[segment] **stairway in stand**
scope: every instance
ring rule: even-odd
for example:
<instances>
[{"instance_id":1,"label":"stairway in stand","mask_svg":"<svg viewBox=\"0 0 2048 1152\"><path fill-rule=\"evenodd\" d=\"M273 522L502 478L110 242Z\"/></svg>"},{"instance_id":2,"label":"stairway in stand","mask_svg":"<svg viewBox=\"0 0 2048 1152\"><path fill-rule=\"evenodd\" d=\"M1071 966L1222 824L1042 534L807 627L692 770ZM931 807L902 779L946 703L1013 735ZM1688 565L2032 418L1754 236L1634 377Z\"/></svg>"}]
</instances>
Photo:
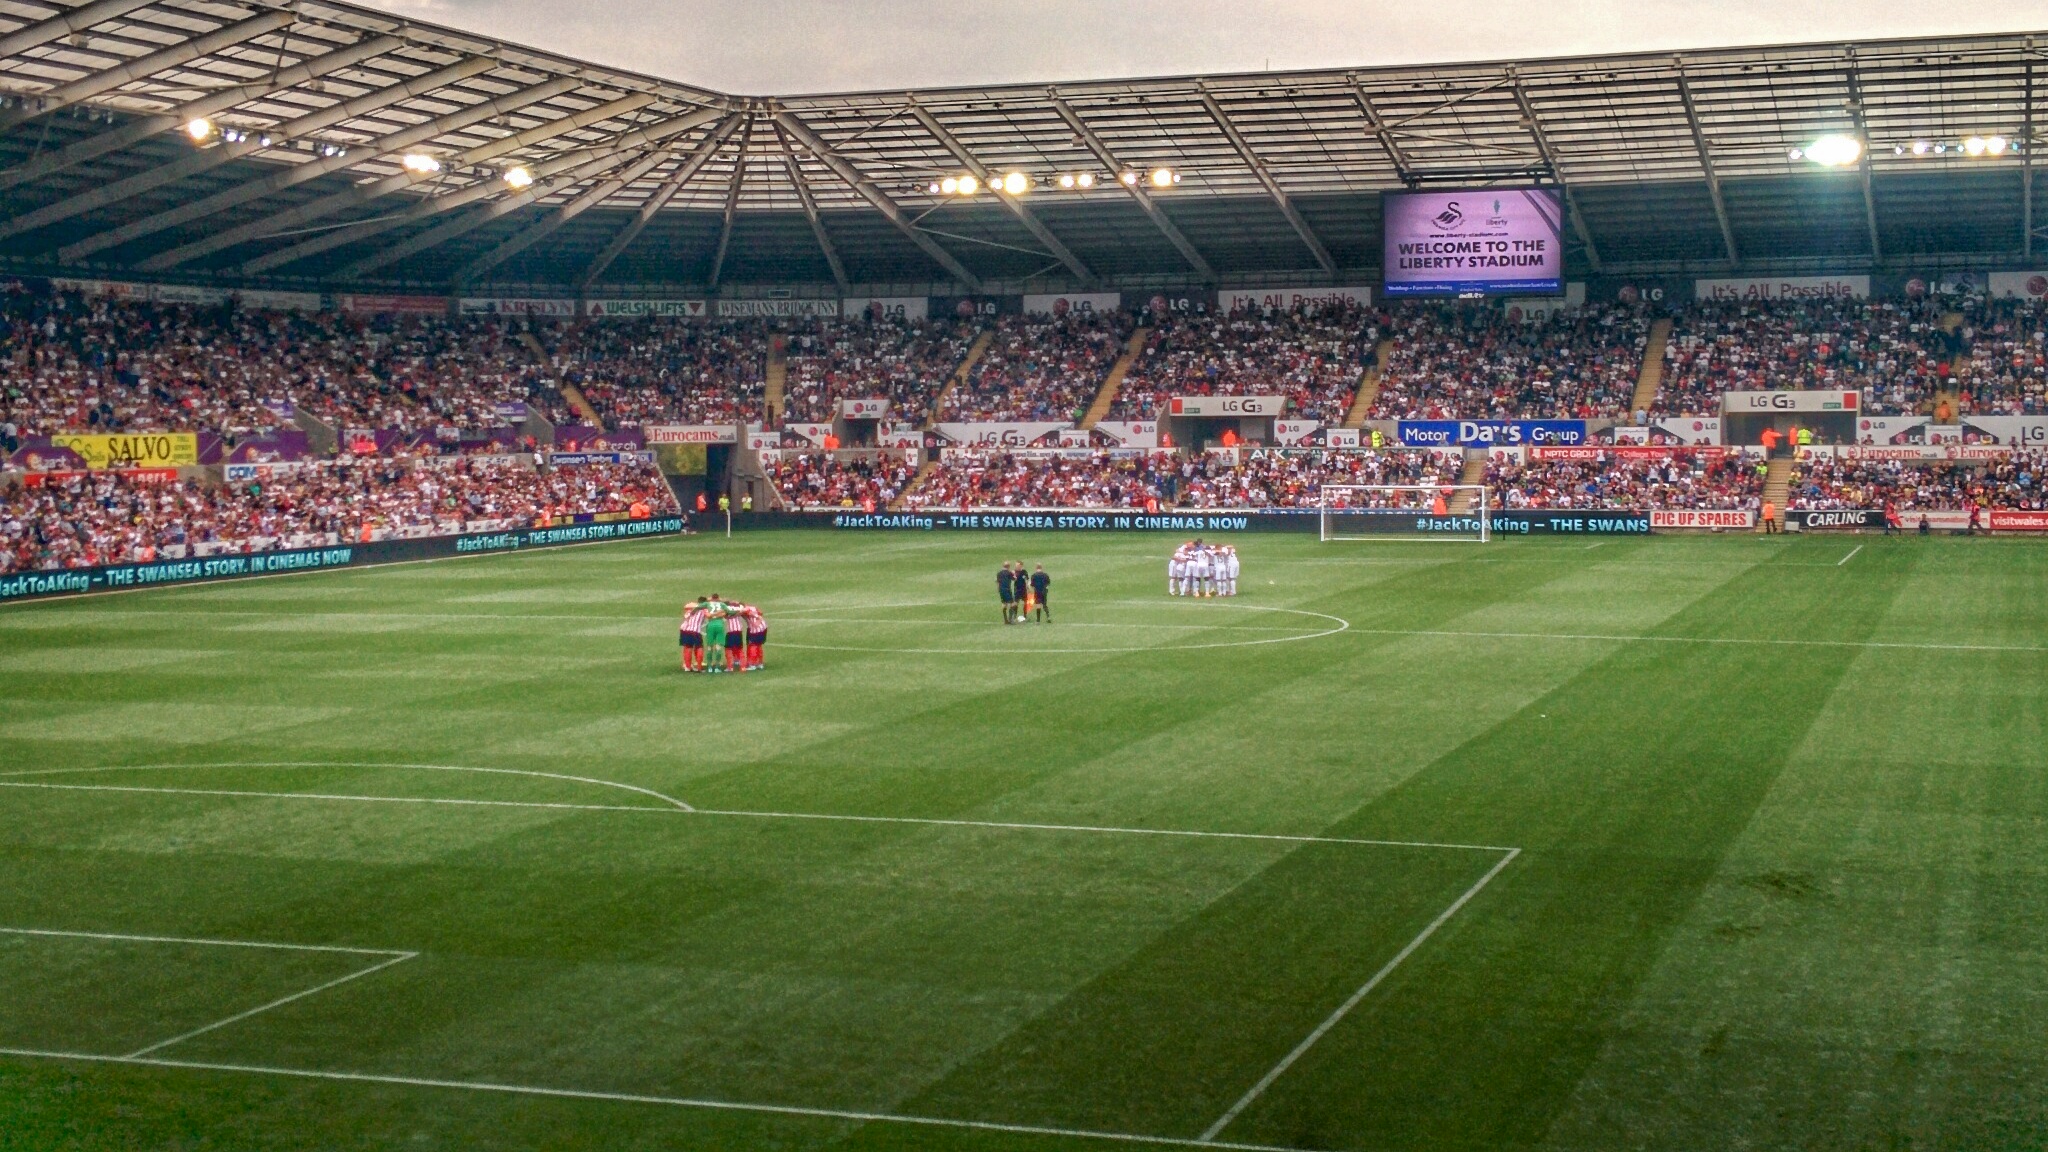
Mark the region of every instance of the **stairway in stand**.
<instances>
[{"instance_id":1,"label":"stairway in stand","mask_svg":"<svg viewBox=\"0 0 2048 1152\"><path fill-rule=\"evenodd\" d=\"M1788 457L1775 457L1769 460L1764 486L1763 501L1771 504L1778 512L1781 525L1784 520L1794 462Z\"/></svg>"},{"instance_id":2,"label":"stairway in stand","mask_svg":"<svg viewBox=\"0 0 2048 1152\"><path fill-rule=\"evenodd\" d=\"M909 496L924 483L927 478L938 467L937 460L928 460L921 464L911 480L887 506L886 510L890 512L899 512L903 510Z\"/></svg>"},{"instance_id":3,"label":"stairway in stand","mask_svg":"<svg viewBox=\"0 0 2048 1152\"><path fill-rule=\"evenodd\" d=\"M1654 405L1663 382L1665 353L1673 327L1673 320L1667 317L1656 320L1651 327L1645 345L1643 362L1639 371L1638 382L1630 408L1630 416L1637 412L1648 413Z\"/></svg>"},{"instance_id":4,"label":"stairway in stand","mask_svg":"<svg viewBox=\"0 0 2048 1152\"><path fill-rule=\"evenodd\" d=\"M1380 389L1383 370L1391 351L1393 343L1391 339L1383 339L1376 346L1370 363L1362 375L1356 395L1341 426L1348 429L1362 428L1375 402Z\"/></svg>"},{"instance_id":5,"label":"stairway in stand","mask_svg":"<svg viewBox=\"0 0 2048 1152\"><path fill-rule=\"evenodd\" d=\"M1118 392L1131 367L1144 348L1152 330L1146 327L1140 327L1132 334L1124 352L1112 366L1098 394L1087 410L1079 425L1084 430L1091 429L1109 414Z\"/></svg>"},{"instance_id":6,"label":"stairway in stand","mask_svg":"<svg viewBox=\"0 0 2048 1152\"><path fill-rule=\"evenodd\" d=\"M1467 449L1458 483L1463 486L1477 486L1484 485L1487 453L1484 449ZM1455 493L1448 510L1454 514L1467 514L1476 510L1476 493L1462 489Z\"/></svg>"},{"instance_id":7,"label":"stairway in stand","mask_svg":"<svg viewBox=\"0 0 2048 1152\"><path fill-rule=\"evenodd\" d=\"M975 340L960 364L950 376L938 395L934 399L922 425L928 431L938 420L947 399L954 390L964 385L974 367L992 344L996 334L993 328L983 331Z\"/></svg>"},{"instance_id":8,"label":"stairway in stand","mask_svg":"<svg viewBox=\"0 0 2048 1152\"><path fill-rule=\"evenodd\" d=\"M767 363L765 367L764 400L764 410L767 427L779 426L783 416L787 369L786 357L787 335L777 333L770 336Z\"/></svg>"}]
</instances>

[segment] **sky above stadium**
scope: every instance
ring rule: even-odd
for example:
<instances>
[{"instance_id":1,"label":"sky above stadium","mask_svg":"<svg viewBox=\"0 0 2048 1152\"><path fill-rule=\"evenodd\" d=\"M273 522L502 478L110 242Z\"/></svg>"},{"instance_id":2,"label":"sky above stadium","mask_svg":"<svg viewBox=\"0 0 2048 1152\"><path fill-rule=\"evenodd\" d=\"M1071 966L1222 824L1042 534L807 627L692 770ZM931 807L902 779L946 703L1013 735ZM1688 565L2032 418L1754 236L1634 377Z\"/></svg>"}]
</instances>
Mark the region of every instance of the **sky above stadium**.
<instances>
[{"instance_id":1,"label":"sky above stadium","mask_svg":"<svg viewBox=\"0 0 2048 1152\"><path fill-rule=\"evenodd\" d=\"M772 94L1436 62L2020 30L2048 28L2048 1L1976 6L1929 4L1922 0L1568 0L1515 4L1492 0L958 0L941 4L927 0L368 0L375 5L427 20L607 64L741 94Z\"/></svg>"}]
</instances>

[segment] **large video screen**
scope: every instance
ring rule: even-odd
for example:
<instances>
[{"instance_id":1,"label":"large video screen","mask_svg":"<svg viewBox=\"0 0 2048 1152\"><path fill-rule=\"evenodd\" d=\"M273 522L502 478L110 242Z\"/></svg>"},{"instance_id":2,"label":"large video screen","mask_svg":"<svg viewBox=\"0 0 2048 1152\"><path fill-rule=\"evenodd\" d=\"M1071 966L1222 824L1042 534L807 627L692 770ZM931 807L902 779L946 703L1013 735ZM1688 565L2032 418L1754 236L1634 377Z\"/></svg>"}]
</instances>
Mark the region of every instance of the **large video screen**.
<instances>
[{"instance_id":1,"label":"large video screen","mask_svg":"<svg viewBox=\"0 0 2048 1152\"><path fill-rule=\"evenodd\" d=\"M1385 293L1390 296L1499 295L1557 295L1563 292L1562 205L1558 190L1548 188L1504 188L1441 192L1388 192L1384 198L1384 249Z\"/></svg>"}]
</instances>

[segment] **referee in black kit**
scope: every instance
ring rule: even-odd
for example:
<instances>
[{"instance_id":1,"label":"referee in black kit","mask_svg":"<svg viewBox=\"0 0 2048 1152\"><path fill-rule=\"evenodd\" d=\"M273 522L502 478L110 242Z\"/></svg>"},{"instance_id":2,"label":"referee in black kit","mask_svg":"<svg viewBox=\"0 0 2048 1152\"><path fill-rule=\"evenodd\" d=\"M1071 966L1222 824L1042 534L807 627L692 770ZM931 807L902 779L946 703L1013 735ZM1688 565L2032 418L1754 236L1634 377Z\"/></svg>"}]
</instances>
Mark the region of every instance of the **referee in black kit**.
<instances>
[{"instance_id":1,"label":"referee in black kit","mask_svg":"<svg viewBox=\"0 0 2048 1152\"><path fill-rule=\"evenodd\" d=\"M1035 606L1035 618L1042 622L1051 622L1049 606L1049 591L1051 580L1042 565L1038 565L1029 577L1029 585Z\"/></svg>"},{"instance_id":2,"label":"referee in black kit","mask_svg":"<svg viewBox=\"0 0 2048 1152\"><path fill-rule=\"evenodd\" d=\"M999 570L997 577L997 588L1002 604L1002 619L1005 624L1016 623L1016 603L1019 592L1019 579L1023 574L1013 573L1009 562L1005 562Z\"/></svg>"}]
</instances>

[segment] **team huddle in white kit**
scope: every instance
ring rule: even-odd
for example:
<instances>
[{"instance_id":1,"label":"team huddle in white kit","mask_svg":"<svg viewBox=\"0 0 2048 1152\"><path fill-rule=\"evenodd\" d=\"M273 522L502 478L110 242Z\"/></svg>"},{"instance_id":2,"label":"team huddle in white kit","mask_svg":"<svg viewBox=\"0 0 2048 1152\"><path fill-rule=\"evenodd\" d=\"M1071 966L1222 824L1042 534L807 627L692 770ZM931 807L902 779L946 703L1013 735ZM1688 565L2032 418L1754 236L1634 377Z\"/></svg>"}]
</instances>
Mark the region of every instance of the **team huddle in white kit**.
<instances>
[{"instance_id":1,"label":"team huddle in white kit","mask_svg":"<svg viewBox=\"0 0 2048 1152\"><path fill-rule=\"evenodd\" d=\"M1169 594L1176 596L1211 597L1236 595L1239 572L1239 560L1234 548L1226 545L1207 545L1198 539L1183 544L1176 549L1169 562Z\"/></svg>"}]
</instances>

